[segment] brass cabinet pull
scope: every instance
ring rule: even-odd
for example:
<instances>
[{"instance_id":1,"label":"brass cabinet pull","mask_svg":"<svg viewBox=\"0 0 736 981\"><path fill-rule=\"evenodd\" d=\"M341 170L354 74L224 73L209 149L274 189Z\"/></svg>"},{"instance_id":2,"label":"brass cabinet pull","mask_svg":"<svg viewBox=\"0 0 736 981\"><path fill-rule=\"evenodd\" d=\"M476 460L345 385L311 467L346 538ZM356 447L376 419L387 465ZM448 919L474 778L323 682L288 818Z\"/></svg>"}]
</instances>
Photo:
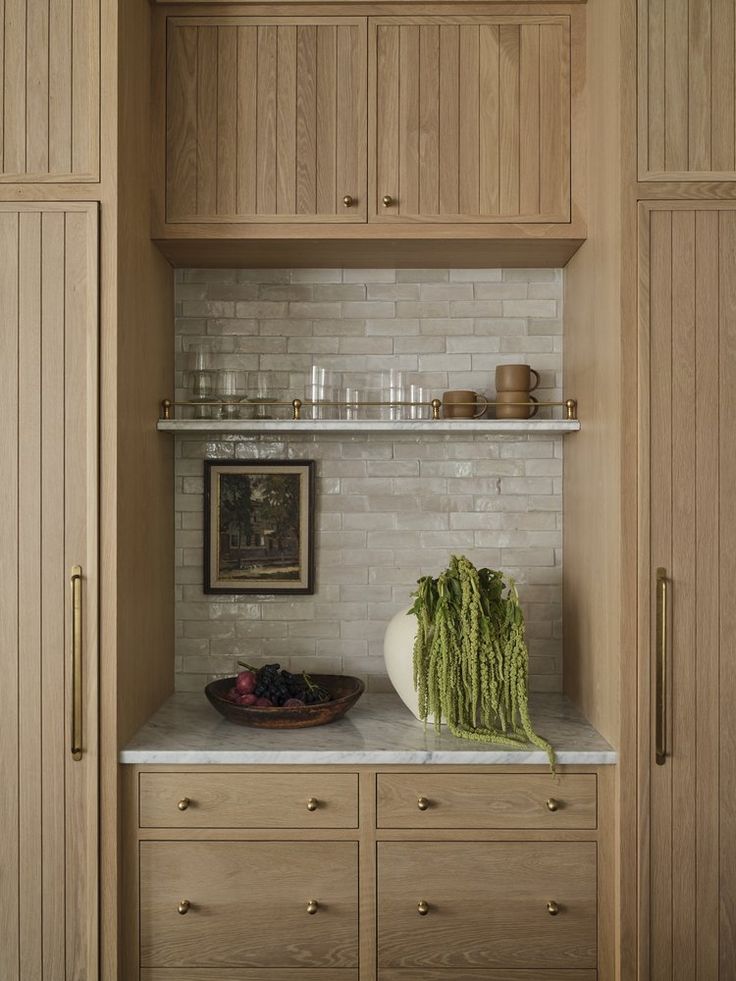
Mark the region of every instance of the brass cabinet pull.
<instances>
[{"instance_id":1,"label":"brass cabinet pull","mask_svg":"<svg viewBox=\"0 0 736 981\"><path fill-rule=\"evenodd\" d=\"M307 801L306 807L308 811L312 812L316 811L319 805L319 800L311 796Z\"/></svg>"},{"instance_id":2,"label":"brass cabinet pull","mask_svg":"<svg viewBox=\"0 0 736 981\"><path fill-rule=\"evenodd\" d=\"M307 902L306 910L308 914L312 915L316 914L319 908L319 904L317 900L312 899Z\"/></svg>"},{"instance_id":3,"label":"brass cabinet pull","mask_svg":"<svg viewBox=\"0 0 736 981\"><path fill-rule=\"evenodd\" d=\"M547 904L547 910L550 916L556 916L560 912L560 908L558 904L554 901L548 901Z\"/></svg>"},{"instance_id":4,"label":"brass cabinet pull","mask_svg":"<svg viewBox=\"0 0 736 981\"><path fill-rule=\"evenodd\" d=\"M186 811L189 807L192 801L187 797L183 797L180 801L179 799L177 806L180 811Z\"/></svg>"},{"instance_id":5,"label":"brass cabinet pull","mask_svg":"<svg viewBox=\"0 0 736 981\"><path fill-rule=\"evenodd\" d=\"M183 898L178 904L177 910L180 915L184 915L190 910L191 904L189 900Z\"/></svg>"},{"instance_id":6,"label":"brass cabinet pull","mask_svg":"<svg viewBox=\"0 0 736 981\"><path fill-rule=\"evenodd\" d=\"M551 797L546 801L546 805L547 809L551 812L556 812L559 808L559 803L556 799Z\"/></svg>"},{"instance_id":7,"label":"brass cabinet pull","mask_svg":"<svg viewBox=\"0 0 736 981\"><path fill-rule=\"evenodd\" d=\"M655 757L657 765L664 765L667 755L667 658L668 636L667 626L668 614L668 581L666 569L661 567L656 572L656 687Z\"/></svg>"},{"instance_id":8,"label":"brass cabinet pull","mask_svg":"<svg viewBox=\"0 0 736 981\"><path fill-rule=\"evenodd\" d=\"M348 194L343 197L343 204L347 209L353 206L355 202L354 198Z\"/></svg>"},{"instance_id":9,"label":"brass cabinet pull","mask_svg":"<svg viewBox=\"0 0 736 981\"><path fill-rule=\"evenodd\" d=\"M425 811L428 809L430 802L426 797L420 796L417 801L417 806L420 811Z\"/></svg>"},{"instance_id":10,"label":"brass cabinet pull","mask_svg":"<svg viewBox=\"0 0 736 981\"><path fill-rule=\"evenodd\" d=\"M72 677L71 694L72 701L71 722L71 755L73 760L78 761L82 759L82 668L83 620L82 597L82 567L76 564L71 570L70 582L71 588L71 673Z\"/></svg>"},{"instance_id":11,"label":"brass cabinet pull","mask_svg":"<svg viewBox=\"0 0 736 981\"><path fill-rule=\"evenodd\" d=\"M388 208L394 205L395 203L394 199L389 195L384 195L382 199L382 203L385 208Z\"/></svg>"},{"instance_id":12,"label":"brass cabinet pull","mask_svg":"<svg viewBox=\"0 0 736 981\"><path fill-rule=\"evenodd\" d=\"M417 905L417 911L420 916L426 916L429 911L429 904L424 900L420 900Z\"/></svg>"}]
</instances>

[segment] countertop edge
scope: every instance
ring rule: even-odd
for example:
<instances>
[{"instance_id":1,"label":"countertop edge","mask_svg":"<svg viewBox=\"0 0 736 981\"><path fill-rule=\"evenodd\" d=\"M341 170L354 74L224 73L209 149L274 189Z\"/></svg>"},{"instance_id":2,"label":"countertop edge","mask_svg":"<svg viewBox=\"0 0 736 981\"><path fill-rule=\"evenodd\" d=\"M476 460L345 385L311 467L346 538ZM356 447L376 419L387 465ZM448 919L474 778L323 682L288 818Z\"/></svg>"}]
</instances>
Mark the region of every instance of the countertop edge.
<instances>
[{"instance_id":1,"label":"countertop edge","mask_svg":"<svg viewBox=\"0 0 736 981\"><path fill-rule=\"evenodd\" d=\"M340 766L427 765L516 765L521 766L546 765L548 761L546 754L538 751L484 752L441 751L437 752L343 752L319 751L302 752L294 751L270 752L181 750L155 751L129 749L119 752L119 763L130 765L332 765ZM618 761L616 751L594 751L590 752L562 751L555 756L558 765L615 765Z\"/></svg>"}]
</instances>

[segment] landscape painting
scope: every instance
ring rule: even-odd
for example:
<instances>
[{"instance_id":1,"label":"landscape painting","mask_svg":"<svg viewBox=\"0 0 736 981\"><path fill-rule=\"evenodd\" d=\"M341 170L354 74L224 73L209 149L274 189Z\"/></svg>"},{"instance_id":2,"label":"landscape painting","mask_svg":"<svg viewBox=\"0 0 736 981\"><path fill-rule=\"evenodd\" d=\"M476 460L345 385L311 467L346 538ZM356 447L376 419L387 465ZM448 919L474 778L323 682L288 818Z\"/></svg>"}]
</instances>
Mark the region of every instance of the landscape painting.
<instances>
[{"instance_id":1,"label":"landscape painting","mask_svg":"<svg viewBox=\"0 0 736 981\"><path fill-rule=\"evenodd\" d=\"M205 465L205 492L204 593L310 594L314 592L314 554L313 531L314 461L273 461L248 464L206 460Z\"/></svg>"}]
</instances>

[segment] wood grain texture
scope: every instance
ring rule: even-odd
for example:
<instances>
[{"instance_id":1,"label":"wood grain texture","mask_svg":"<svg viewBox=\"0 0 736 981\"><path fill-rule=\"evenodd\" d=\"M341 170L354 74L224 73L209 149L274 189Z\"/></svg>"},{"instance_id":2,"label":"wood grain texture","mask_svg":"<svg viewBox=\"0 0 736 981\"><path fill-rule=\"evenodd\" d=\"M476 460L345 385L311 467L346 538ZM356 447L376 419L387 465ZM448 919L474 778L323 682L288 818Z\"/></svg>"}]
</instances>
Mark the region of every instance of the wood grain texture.
<instances>
[{"instance_id":1,"label":"wood grain texture","mask_svg":"<svg viewBox=\"0 0 736 981\"><path fill-rule=\"evenodd\" d=\"M254 842L145 842L140 845L141 961L142 967L258 967L347 968L358 966L358 847L356 842L283 842L276 843ZM178 915L177 902L186 898L193 904L186 916ZM313 898L322 905L315 915L308 915L306 905ZM248 928L244 931L244 910Z\"/></svg>"},{"instance_id":2,"label":"wood grain texture","mask_svg":"<svg viewBox=\"0 0 736 981\"><path fill-rule=\"evenodd\" d=\"M100 0L2 0L0 23L0 183L46 183L95 182L99 179L100 35Z\"/></svg>"},{"instance_id":3,"label":"wood grain texture","mask_svg":"<svg viewBox=\"0 0 736 981\"><path fill-rule=\"evenodd\" d=\"M638 0L639 20L639 179L644 181L736 179L736 117L734 113L734 94L736 79L734 19L736 10L735 0Z\"/></svg>"},{"instance_id":4,"label":"wood grain texture","mask_svg":"<svg viewBox=\"0 0 736 981\"><path fill-rule=\"evenodd\" d=\"M452 969L451 981L540 981L540 977L545 981L598 981L596 970L556 970L545 969L542 976L538 970L476 969ZM396 970L382 968L377 981L448 981L447 971L423 968L419 970L401 968Z\"/></svg>"},{"instance_id":5,"label":"wood grain texture","mask_svg":"<svg viewBox=\"0 0 736 981\"><path fill-rule=\"evenodd\" d=\"M457 968L594 968L596 964L596 848L593 842L497 843L458 843L378 842L378 959L380 968L427 968L451 970ZM562 907L559 915L550 917L545 906L552 899ZM416 911L419 899L429 903L429 914L420 917Z\"/></svg>"},{"instance_id":6,"label":"wood grain texture","mask_svg":"<svg viewBox=\"0 0 736 981\"><path fill-rule=\"evenodd\" d=\"M170 222L214 221L316 221L347 222L364 221L366 210L366 20L354 18L242 17L170 18L167 26L166 145L166 213ZM342 205L347 194L355 200L352 207Z\"/></svg>"},{"instance_id":7,"label":"wood grain texture","mask_svg":"<svg viewBox=\"0 0 736 981\"><path fill-rule=\"evenodd\" d=\"M570 22L568 17L489 17L440 17L371 18L369 44L373 80L369 97L377 106L372 118L371 154L375 154L371 220L408 221L569 221L571 204L570 143ZM386 194L396 202L386 209L381 201Z\"/></svg>"},{"instance_id":8,"label":"wood grain texture","mask_svg":"<svg viewBox=\"0 0 736 981\"><path fill-rule=\"evenodd\" d=\"M378 778L378 826L384 828L542 828L551 829L596 828L596 780L594 776L576 775L557 779L536 775L483 776L479 775L411 775L403 774L381 774ZM419 798L426 798L430 805L423 811L418 808ZM553 798L559 809L550 812L546 802Z\"/></svg>"},{"instance_id":9,"label":"wood grain texture","mask_svg":"<svg viewBox=\"0 0 736 981\"><path fill-rule=\"evenodd\" d=\"M140 981L358 981L358 973L351 969L337 969L321 968L314 970L301 968L293 969L268 968L259 967L255 968L239 968L235 969L221 968L170 969L164 968L143 969L140 973ZM589 981L586 977L580 981Z\"/></svg>"},{"instance_id":10,"label":"wood grain texture","mask_svg":"<svg viewBox=\"0 0 736 981\"><path fill-rule=\"evenodd\" d=\"M284 774L263 772L253 774L189 773L184 771L174 774L142 774L140 780L140 827L203 828L324 828L357 827L358 783L356 774ZM180 811L177 805L185 796L192 802L186 810ZM318 801L316 810L308 811L306 804L311 797Z\"/></svg>"}]
</instances>

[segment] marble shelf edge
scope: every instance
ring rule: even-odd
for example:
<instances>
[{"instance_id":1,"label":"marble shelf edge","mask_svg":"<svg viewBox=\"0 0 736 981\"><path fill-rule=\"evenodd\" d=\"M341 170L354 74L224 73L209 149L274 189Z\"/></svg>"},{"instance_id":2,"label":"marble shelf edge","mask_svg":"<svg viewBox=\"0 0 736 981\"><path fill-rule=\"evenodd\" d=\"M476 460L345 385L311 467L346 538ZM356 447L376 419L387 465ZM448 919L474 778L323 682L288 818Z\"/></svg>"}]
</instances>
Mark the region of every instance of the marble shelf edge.
<instances>
[{"instance_id":1,"label":"marble shelf edge","mask_svg":"<svg viewBox=\"0 0 736 981\"><path fill-rule=\"evenodd\" d=\"M376 433L420 433L424 435L455 435L468 433L486 435L530 435L563 434L580 431L580 420L542 420L534 422L524 420L482 421L439 420L407 421L361 420L357 421L339 420L270 420L259 422L247 420L160 420L156 423L158 431L172 433L197 433L263 435L278 433L334 433L347 434Z\"/></svg>"}]
</instances>

